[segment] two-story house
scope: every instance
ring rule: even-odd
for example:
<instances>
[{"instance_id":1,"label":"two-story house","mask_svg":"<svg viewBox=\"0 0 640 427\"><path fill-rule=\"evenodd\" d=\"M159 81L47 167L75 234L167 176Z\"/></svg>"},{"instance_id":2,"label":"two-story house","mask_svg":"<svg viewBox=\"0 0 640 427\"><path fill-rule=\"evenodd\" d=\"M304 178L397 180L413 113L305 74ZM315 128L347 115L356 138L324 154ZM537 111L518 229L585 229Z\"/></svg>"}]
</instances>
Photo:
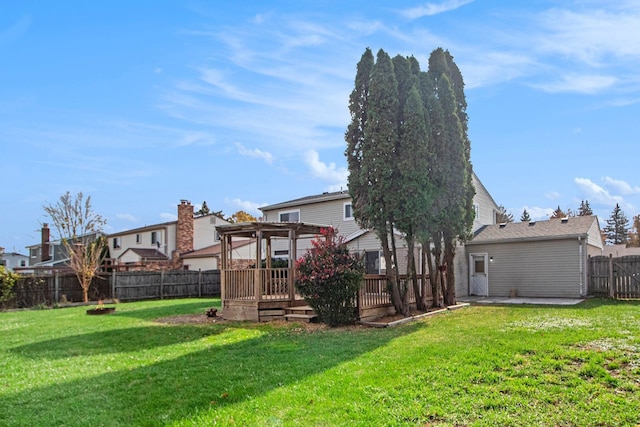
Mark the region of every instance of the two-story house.
<instances>
[{"instance_id":1,"label":"two-story house","mask_svg":"<svg viewBox=\"0 0 640 427\"><path fill-rule=\"evenodd\" d=\"M28 266L38 268L48 268L65 267L69 260L68 252L62 240L51 240L51 231L47 223L44 223L41 228L41 239L40 243L32 245L26 247L29 253L28 258ZM85 242L90 242L105 235L101 232L96 232L77 237Z\"/></svg>"},{"instance_id":2,"label":"two-story house","mask_svg":"<svg viewBox=\"0 0 640 427\"><path fill-rule=\"evenodd\" d=\"M343 236L350 250L362 254L365 259L367 274L379 274L385 272L385 261L382 254L380 241L373 231L360 228L354 219L353 215L351 198L348 191L340 191L305 197L262 207L263 217L266 222L300 222L323 225L332 226L338 229L339 234ZM499 207L474 172L472 181L476 191L474 198L475 219L473 226L474 232L484 225L495 224ZM464 248L460 248L460 256L456 256L456 295L461 296L468 295L469 281L467 258L464 253ZM406 245L398 232L398 251L400 271L406 271L407 249ZM287 242L283 241L279 244L276 240L272 247L272 257L289 257ZM301 241L297 247L297 253L293 254L297 260L310 246L310 241Z\"/></svg>"},{"instance_id":3,"label":"two-story house","mask_svg":"<svg viewBox=\"0 0 640 427\"><path fill-rule=\"evenodd\" d=\"M178 220L166 222L114 233L107 236L110 256L112 265L126 266L131 269L145 270L162 269L175 269L208 270L218 268L219 251L220 245L219 238L215 226L229 224L225 219L213 214L195 217L192 203L183 199L177 207ZM250 252L251 247L244 247L238 245L236 256L240 258L246 256L251 259L255 258Z\"/></svg>"},{"instance_id":4,"label":"two-story house","mask_svg":"<svg viewBox=\"0 0 640 427\"><path fill-rule=\"evenodd\" d=\"M0 265L6 268L7 270L12 271L16 268L22 268L27 267L29 258L28 256L15 252L5 252L4 248L0 247Z\"/></svg>"}]
</instances>

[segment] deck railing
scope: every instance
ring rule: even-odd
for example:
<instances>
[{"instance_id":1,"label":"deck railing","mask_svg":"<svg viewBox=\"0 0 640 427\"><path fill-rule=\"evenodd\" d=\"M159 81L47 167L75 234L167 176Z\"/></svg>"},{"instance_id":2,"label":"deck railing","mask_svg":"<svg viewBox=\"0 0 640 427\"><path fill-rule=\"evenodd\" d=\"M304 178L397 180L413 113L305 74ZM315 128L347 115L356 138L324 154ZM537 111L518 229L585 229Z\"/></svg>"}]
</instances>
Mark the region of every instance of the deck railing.
<instances>
[{"instance_id":1,"label":"deck railing","mask_svg":"<svg viewBox=\"0 0 640 427\"><path fill-rule=\"evenodd\" d=\"M387 276L385 275L370 275L365 275L363 287L362 285L359 296L359 305L361 309L366 308L378 307L391 304L391 295L389 291ZM408 297L410 303L415 303L416 300L412 284L406 282L409 278L405 275L401 275L400 280L405 282L406 286L408 286ZM427 299L431 299L431 288L427 286ZM419 284L421 283L422 279L418 277Z\"/></svg>"},{"instance_id":2,"label":"deck railing","mask_svg":"<svg viewBox=\"0 0 640 427\"><path fill-rule=\"evenodd\" d=\"M273 268L271 269L258 269L230 270L223 271L225 282L224 298L228 300L249 301L284 301L302 298L289 286L293 286L292 280L293 270L288 268ZM362 309L366 308L379 307L392 304L386 275L366 275L359 293L359 307ZM415 298L412 284L407 282L409 302L414 304ZM256 280L260 281L260 292L256 298ZM427 287L427 299L431 299L431 288ZM400 279L406 282L409 278L401 274ZM418 278L419 283L422 278Z\"/></svg>"},{"instance_id":3,"label":"deck railing","mask_svg":"<svg viewBox=\"0 0 640 427\"><path fill-rule=\"evenodd\" d=\"M228 300L256 301L263 300L286 300L290 299L289 288L289 279L293 273L290 268L274 268L272 269L257 269L227 270L223 271L225 282L224 298ZM256 280L258 280L260 290L258 296L256 290Z\"/></svg>"}]
</instances>

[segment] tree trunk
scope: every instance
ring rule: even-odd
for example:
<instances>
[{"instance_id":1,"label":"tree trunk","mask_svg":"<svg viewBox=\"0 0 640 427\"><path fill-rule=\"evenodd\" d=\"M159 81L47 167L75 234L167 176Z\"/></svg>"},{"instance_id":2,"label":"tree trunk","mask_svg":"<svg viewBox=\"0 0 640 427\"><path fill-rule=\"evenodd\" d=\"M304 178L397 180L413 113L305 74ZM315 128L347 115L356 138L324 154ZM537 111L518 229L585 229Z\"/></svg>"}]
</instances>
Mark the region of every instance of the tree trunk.
<instances>
[{"instance_id":1,"label":"tree trunk","mask_svg":"<svg viewBox=\"0 0 640 427\"><path fill-rule=\"evenodd\" d=\"M383 254L386 265L386 275L390 290L392 304L397 313L402 313L402 304L399 289L398 276L394 270L392 256L389 244L388 236L386 234L383 236L379 235L382 246Z\"/></svg>"},{"instance_id":2,"label":"tree trunk","mask_svg":"<svg viewBox=\"0 0 640 427\"><path fill-rule=\"evenodd\" d=\"M389 225L392 248L393 264L393 270L396 277L396 281L398 288L399 300L400 302L399 311L397 307L396 310L404 316L410 316L410 308L408 300L408 285L400 279L399 267L397 252L397 248L395 239L393 223L390 220Z\"/></svg>"},{"instance_id":3,"label":"tree trunk","mask_svg":"<svg viewBox=\"0 0 640 427\"><path fill-rule=\"evenodd\" d=\"M455 284L455 273L454 262L456 247L456 241L448 238L445 242L445 264L447 267L447 279L446 283L445 304L448 306L452 305L456 305Z\"/></svg>"},{"instance_id":4,"label":"tree trunk","mask_svg":"<svg viewBox=\"0 0 640 427\"><path fill-rule=\"evenodd\" d=\"M440 291L442 276L440 269L442 254L442 246L440 236L434 236L434 248L433 261L429 261L430 271L430 279L432 287L432 297L433 295L432 307L437 308L443 307L442 296L441 289Z\"/></svg>"},{"instance_id":5,"label":"tree trunk","mask_svg":"<svg viewBox=\"0 0 640 427\"><path fill-rule=\"evenodd\" d=\"M415 242L412 236L407 235L408 255L408 260L409 266L408 271L412 285L414 293L416 305L416 309L422 311L426 311L426 303L424 295L419 284L417 273L416 263L415 258Z\"/></svg>"}]
</instances>

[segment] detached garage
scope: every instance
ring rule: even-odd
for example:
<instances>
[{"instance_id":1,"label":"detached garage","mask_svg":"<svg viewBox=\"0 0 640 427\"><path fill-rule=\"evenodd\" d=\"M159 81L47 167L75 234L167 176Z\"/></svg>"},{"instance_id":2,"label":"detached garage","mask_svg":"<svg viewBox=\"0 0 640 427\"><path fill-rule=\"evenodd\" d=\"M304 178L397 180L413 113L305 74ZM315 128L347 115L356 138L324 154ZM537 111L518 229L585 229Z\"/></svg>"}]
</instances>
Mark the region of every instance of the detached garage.
<instances>
[{"instance_id":1,"label":"detached garage","mask_svg":"<svg viewBox=\"0 0 640 427\"><path fill-rule=\"evenodd\" d=\"M574 298L586 296L587 288L587 256L601 255L603 247L597 216L583 216L534 222L509 223L484 226L476 232L472 240L466 243L466 252L469 262L469 295L503 297L539 297Z\"/></svg>"}]
</instances>

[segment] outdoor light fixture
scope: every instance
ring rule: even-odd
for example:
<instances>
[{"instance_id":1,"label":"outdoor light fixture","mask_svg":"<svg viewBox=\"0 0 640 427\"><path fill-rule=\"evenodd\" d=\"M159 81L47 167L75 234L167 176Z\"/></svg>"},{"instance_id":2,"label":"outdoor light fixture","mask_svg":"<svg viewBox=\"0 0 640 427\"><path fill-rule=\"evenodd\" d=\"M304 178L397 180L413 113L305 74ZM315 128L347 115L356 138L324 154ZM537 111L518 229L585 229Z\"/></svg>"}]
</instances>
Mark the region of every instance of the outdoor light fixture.
<instances>
[{"instance_id":1,"label":"outdoor light fixture","mask_svg":"<svg viewBox=\"0 0 640 427\"><path fill-rule=\"evenodd\" d=\"M489 262L493 262L493 257L490 257L489 260Z\"/></svg>"}]
</instances>

